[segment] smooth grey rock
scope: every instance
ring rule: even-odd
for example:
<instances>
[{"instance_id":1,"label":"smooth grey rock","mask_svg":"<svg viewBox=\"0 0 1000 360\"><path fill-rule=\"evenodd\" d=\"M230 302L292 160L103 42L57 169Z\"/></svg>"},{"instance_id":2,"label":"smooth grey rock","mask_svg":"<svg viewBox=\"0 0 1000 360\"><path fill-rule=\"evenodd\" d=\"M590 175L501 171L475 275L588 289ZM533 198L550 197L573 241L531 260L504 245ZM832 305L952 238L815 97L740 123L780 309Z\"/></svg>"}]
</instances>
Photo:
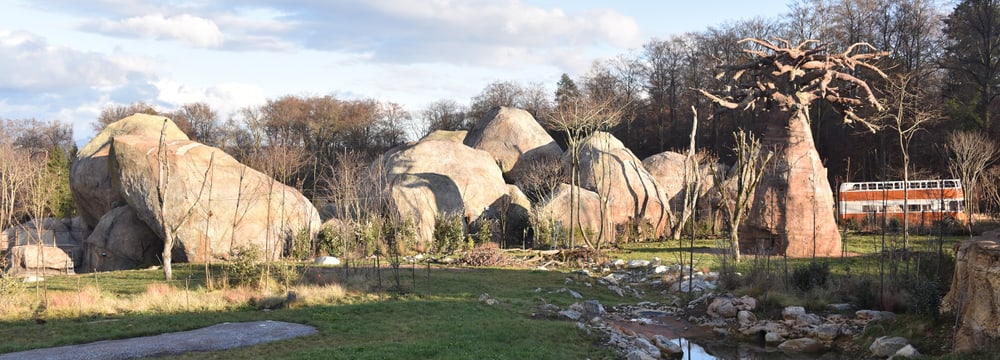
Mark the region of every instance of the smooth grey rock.
<instances>
[{"instance_id":1,"label":"smooth grey rock","mask_svg":"<svg viewBox=\"0 0 1000 360\"><path fill-rule=\"evenodd\" d=\"M598 316L602 316L606 314L606 311L602 304L597 300L586 300L583 305L585 310L585 313L592 317Z\"/></svg>"},{"instance_id":2,"label":"smooth grey rock","mask_svg":"<svg viewBox=\"0 0 1000 360\"><path fill-rule=\"evenodd\" d=\"M757 318L755 314L749 311L742 310L737 313L737 317L738 323L742 326L748 326L752 325L757 322Z\"/></svg>"},{"instance_id":3,"label":"smooth grey rock","mask_svg":"<svg viewBox=\"0 0 1000 360\"><path fill-rule=\"evenodd\" d=\"M582 317L582 313L572 310L561 310L563 311L559 311L559 316L560 315L568 319L573 321L577 321Z\"/></svg>"},{"instance_id":4,"label":"smooth grey rock","mask_svg":"<svg viewBox=\"0 0 1000 360\"><path fill-rule=\"evenodd\" d=\"M894 355L898 351L909 344L908 339L901 337L892 337L884 336L876 339L869 348L873 355L880 357L888 357Z\"/></svg>"},{"instance_id":5,"label":"smooth grey rock","mask_svg":"<svg viewBox=\"0 0 1000 360\"><path fill-rule=\"evenodd\" d=\"M799 339L787 340L778 345L778 349L786 353L792 354L799 353L812 353L824 351L826 348L824 344L816 339L808 338L797 338Z\"/></svg>"},{"instance_id":6,"label":"smooth grey rock","mask_svg":"<svg viewBox=\"0 0 1000 360\"><path fill-rule=\"evenodd\" d=\"M661 356L671 357L678 357L682 356L684 352L682 347L678 343L671 340L662 335L655 335L653 341L654 345L661 351Z\"/></svg>"},{"instance_id":7,"label":"smooth grey rock","mask_svg":"<svg viewBox=\"0 0 1000 360\"><path fill-rule=\"evenodd\" d=\"M919 358L923 356L917 349L910 344L908 344L897 351L890 359L903 358Z\"/></svg>"},{"instance_id":8,"label":"smooth grey rock","mask_svg":"<svg viewBox=\"0 0 1000 360\"><path fill-rule=\"evenodd\" d=\"M828 323L817 326L813 329L812 334L820 340L829 341L836 339L840 334L841 325L832 323Z\"/></svg>"},{"instance_id":9,"label":"smooth grey rock","mask_svg":"<svg viewBox=\"0 0 1000 360\"><path fill-rule=\"evenodd\" d=\"M805 309L800 306L789 306L784 308L782 312L782 318L785 320L796 320L802 315L806 314Z\"/></svg>"}]
</instances>

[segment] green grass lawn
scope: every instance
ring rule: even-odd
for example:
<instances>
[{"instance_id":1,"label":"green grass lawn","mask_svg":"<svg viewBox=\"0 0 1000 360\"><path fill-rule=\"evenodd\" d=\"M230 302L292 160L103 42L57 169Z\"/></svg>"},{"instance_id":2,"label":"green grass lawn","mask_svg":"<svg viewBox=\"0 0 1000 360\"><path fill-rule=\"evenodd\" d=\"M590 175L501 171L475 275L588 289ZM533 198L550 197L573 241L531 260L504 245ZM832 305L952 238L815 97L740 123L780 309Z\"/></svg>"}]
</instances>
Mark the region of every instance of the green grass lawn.
<instances>
[{"instance_id":1,"label":"green grass lawn","mask_svg":"<svg viewBox=\"0 0 1000 360\"><path fill-rule=\"evenodd\" d=\"M590 298L613 304L621 299L601 287L588 287L577 284L564 285L565 272L493 269L431 269L430 297L426 269L419 268L414 278L406 268L401 272L403 286L411 293L378 297L348 297L336 304L300 306L269 311L261 311L248 306L227 311L156 313L125 313L112 316L88 316L84 318L48 318L41 326L30 320L0 322L0 352L5 352L148 335L198 328L224 322L276 320L313 325L319 330L318 334L291 340L216 353L191 353L181 358L274 358L278 359L459 358L505 359L518 358L580 359L614 357L613 353L599 346L598 339L579 330L573 322L545 318L535 319L531 315L544 301L564 307L577 301L565 293L551 292L566 286ZM141 270L53 278L49 280L49 291L76 291L78 282L88 285L96 280L101 283L101 291L124 297L144 291L148 284L159 281L163 273L153 270ZM177 278L191 277L191 281L176 281L175 286L199 287L200 266L181 264L175 271ZM487 292L501 304L493 306L480 304L479 296ZM384 285L389 286L389 271L383 271ZM411 291L415 280L416 292Z\"/></svg>"}]
</instances>

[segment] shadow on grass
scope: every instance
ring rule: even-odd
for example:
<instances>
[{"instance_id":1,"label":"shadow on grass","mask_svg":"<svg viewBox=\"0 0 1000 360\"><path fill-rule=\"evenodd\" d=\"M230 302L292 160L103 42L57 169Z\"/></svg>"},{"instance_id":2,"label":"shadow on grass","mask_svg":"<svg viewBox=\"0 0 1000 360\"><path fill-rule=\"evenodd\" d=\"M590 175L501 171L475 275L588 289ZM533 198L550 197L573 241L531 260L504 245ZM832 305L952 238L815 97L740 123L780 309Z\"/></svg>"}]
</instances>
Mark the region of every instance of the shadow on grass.
<instances>
[{"instance_id":1,"label":"shadow on grass","mask_svg":"<svg viewBox=\"0 0 1000 360\"><path fill-rule=\"evenodd\" d=\"M593 338L577 329L574 323L566 321L534 320L531 315L541 303L551 303L564 306L580 300L571 298L567 292L555 293L558 288L568 287L584 295L585 299L597 299L603 302L621 301L604 287L586 287L579 283L566 285L564 273L524 270L431 268L429 285L426 268L401 269L400 277L404 295L384 293L381 297L347 297L343 303L283 308L271 311L261 311L247 305L226 311L198 311L163 314L154 309L114 315L88 315L81 318L49 318L42 326L30 320L0 322L0 353L113 339L118 339L195 329L219 323L265 320L278 320L315 326L320 332L315 335L218 353L191 353L179 358L260 358L554 358L577 358L614 356L606 349L601 348ZM111 273L98 274L97 281L105 280L101 290L114 296L129 296L159 280L157 270L131 271L132 279ZM91 274L50 279L50 289L73 289ZM198 290L198 265L182 265L174 273L183 273L188 287ZM500 305L490 306L479 303L479 296L484 293L499 301ZM383 267L383 285L389 285L393 274ZM322 272L337 272L343 269L323 269Z\"/></svg>"}]
</instances>

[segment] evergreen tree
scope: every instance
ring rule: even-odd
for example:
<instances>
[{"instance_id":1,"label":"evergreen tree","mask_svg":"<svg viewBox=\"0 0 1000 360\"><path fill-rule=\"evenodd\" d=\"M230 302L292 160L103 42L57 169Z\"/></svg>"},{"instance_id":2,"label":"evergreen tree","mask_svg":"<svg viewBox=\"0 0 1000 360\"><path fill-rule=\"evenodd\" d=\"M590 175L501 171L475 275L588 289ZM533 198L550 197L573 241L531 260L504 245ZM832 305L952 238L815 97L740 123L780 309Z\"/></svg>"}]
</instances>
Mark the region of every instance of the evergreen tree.
<instances>
[{"instance_id":1,"label":"evergreen tree","mask_svg":"<svg viewBox=\"0 0 1000 360\"><path fill-rule=\"evenodd\" d=\"M567 104L567 102L580 98L580 92L574 81L564 72L557 84L557 88L555 94L556 105L561 108Z\"/></svg>"},{"instance_id":2,"label":"evergreen tree","mask_svg":"<svg viewBox=\"0 0 1000 360\"><path fill-rule=\"evenodd\" d=\"M62 147L56 146L50 150L46 166L49 174L50 183L52 187L50 194L51 198L50 208L53 216L57 218L68 218L74 216L76 211L75 205L70 188L69 176L71 163Z\"/></svg>"}]
</instances>

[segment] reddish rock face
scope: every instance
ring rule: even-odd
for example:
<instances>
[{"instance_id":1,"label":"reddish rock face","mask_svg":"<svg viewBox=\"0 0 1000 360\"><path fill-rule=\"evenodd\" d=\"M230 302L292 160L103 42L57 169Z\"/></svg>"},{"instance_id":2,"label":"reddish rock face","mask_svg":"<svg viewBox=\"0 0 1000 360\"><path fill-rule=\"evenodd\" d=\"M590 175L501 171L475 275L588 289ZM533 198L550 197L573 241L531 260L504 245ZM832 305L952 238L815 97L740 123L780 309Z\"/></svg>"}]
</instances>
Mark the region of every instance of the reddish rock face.
<instances>
[{"instance_id":1,"label":"reddish rock face","mask_svg":"<svg viewBox=\"0 0 1000 360\"><path fill-rule=\"evenodd\" d=\"M740 230L740 249L747 254L757 253L763 250L773 254L782 254L792 257L824 257L840 255L841 249L841 237L835 221L833 193L827 178L827 172L816 150L810 128L803 112L779 111L771 112L765 135L762 140L762 147L776 152L770 169L766 171L756 192L752 206L746 221Z\"/></svg>"},{"instance_id":2,"label":"reddish rock face","mask_svg":"<svg viewBox=\"0 0 1000 360\"><path fill-rule=\"evenodd\" d=\"M953 351L958 352L971 351L996 342L1000 337L1000 309L996 306L1000 301L1000 277L996 276L1000 271L1000 232L988 232L975 239L955 245L956 264L950 290L942 301L941 308L942 312L953 312L956 317L961 320L955 334Z\"/></svg>"}]
</instances>

